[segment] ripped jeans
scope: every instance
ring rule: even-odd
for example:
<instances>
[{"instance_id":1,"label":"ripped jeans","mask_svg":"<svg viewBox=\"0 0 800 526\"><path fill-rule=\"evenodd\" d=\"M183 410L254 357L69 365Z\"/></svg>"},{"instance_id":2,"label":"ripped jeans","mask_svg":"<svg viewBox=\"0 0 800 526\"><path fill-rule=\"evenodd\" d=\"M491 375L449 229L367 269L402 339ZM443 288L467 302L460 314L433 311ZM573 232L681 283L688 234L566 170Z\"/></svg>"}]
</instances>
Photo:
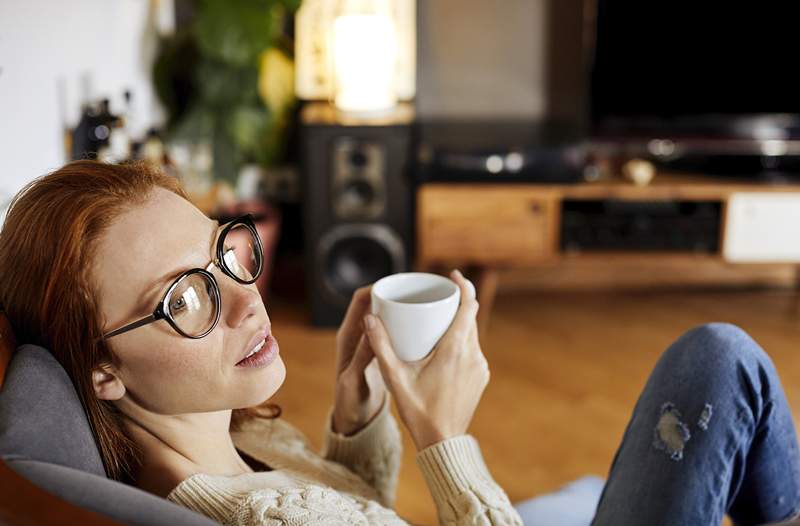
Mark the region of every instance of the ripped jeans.
<instances>
[{"instance_id":1,"label":"ripped jeans","mask_svg":"<svg viewBox=\"0 0 800 526\"><path fill-rule=\"evenodd\" d=\"M596 526L719 525L726 512L736 525L756 525L784 520L800 513L800 452L791 413L775 369L769 357L747 333L731 324L713 323L693 329L674 342L658 361L639 399L615 457L592 524Z\"/></svg>"}]
</instances>

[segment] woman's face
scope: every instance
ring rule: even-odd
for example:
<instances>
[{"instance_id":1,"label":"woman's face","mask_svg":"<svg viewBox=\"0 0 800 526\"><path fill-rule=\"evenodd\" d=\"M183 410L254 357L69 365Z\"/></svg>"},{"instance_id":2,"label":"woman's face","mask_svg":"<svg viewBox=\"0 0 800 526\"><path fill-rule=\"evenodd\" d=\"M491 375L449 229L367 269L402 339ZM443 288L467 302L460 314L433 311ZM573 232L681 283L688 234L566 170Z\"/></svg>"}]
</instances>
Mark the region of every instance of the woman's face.
<instances>
[{"instance_id":1,"label":"woman's face","mask_svg":"<svg viewBox=\"0 0 800 526\"><path fill-rule=\"evenodd\" d=\"M178 334L166 320L160 320L110 338L108 343L117 363L105 368L107 375L93 376L96 392L101 399L118 399L122 397L149 412L170 415L250 407L269 399L283 383L286 372L280 354L271 364L261 368L246 368L234 365L249 351L247 347L253 336L264 329L271 330L270 320L255 284L241 285L214 266L211 270L219 285L221 296L221 312L219 321L212 332L200 339L191 339ZM210 219L188 201L167 190L157 187L145 203L122 214L101 238L90 275L99 293L102 326L104 333L151 314L168 287L183 271L197 267L206 268L214 252L218 223Z\"/></svg>"}]
</instances>

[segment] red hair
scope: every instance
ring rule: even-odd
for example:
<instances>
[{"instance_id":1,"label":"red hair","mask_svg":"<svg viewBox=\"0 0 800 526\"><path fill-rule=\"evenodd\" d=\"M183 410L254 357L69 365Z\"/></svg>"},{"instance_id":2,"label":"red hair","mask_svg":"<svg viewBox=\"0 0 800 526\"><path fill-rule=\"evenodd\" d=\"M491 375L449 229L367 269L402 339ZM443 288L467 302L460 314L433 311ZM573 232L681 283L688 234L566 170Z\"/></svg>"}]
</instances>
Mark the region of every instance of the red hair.
<instances>
[{"instance_id":1,"label":"red hair","mask_svg":"<svg viewBox=\"0 0 800 526\"><path fill-rule=\"evenodd\" d=\"M75 161L26 185L11 201L0 235L0 302L12 326L18 342L36 344L48 349L67 372L73 383L86 413L108 476L114 480L132 481L136 468L141 464L141 450L126 433L122 420L123 416L111 401L97 399L94 391L90 372L100 364L114 361L112 353L103 340L98 297L89 276L97 243L111 223L125 211L144 202L155 187L161 187L189 199L177 180L144 163L114 165L91 161ZM278 405L266 403L261 406L232 410L231 431L251 417L277 418L281 411Z\"/></svg>"}]
</instances>

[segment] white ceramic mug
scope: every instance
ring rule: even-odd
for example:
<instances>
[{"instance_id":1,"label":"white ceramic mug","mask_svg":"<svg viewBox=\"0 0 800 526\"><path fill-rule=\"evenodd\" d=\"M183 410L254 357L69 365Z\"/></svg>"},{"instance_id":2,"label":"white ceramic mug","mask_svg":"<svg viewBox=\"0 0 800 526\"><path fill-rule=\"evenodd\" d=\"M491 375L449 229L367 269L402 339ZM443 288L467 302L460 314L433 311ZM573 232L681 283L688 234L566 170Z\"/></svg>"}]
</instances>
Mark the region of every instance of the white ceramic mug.
<instances>
[{"instance_id":1,"label":"white ceramic mug","mask_svg":"<svg viewBox=\"0 0 800 526\"><path fill-rule=\"evenodd\" d=\"M428 355L452 323L460 303L460 287L453 280L437 274L416 272L406 272L387 276L374 283L371 289L371 312L380 318L388 333L392 346L399 358L405 361L417 361ZM475 289L472 283L467 280L472 296L475 297Z\"/></svg>"}]
</instances>

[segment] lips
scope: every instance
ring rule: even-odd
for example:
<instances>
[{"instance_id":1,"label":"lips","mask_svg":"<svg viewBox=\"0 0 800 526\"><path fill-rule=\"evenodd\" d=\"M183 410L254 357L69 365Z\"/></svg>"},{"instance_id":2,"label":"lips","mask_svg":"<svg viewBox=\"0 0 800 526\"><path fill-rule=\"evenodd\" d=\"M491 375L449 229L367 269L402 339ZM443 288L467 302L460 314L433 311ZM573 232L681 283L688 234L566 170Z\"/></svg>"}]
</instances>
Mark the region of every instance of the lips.
<instances>
[{"instance_id":1,"label":"lips","mask_svg":"<svg viewBox=\"0 0 800 526\"><path fill-rule=\"evenodd\" d=\"M235 368L248 369L262 369L270 365L277 357L279 353L279 349L278 344L274 336L270 334L262 344L259 350L236 364Z\"/></svg>"},{"instance_id":2,"label":"lips","mask_svg":"<svg viewBox=\"0 0 800 526\"><path fill-rule=\"evenodd\" d=\"M267 338L270 334L270 325L266 325L256 332L250 339L244 348L239 354L239 356L236 362L237 363L241 362L250 352L254 347Z\"/></svg>"}]
</instances>

